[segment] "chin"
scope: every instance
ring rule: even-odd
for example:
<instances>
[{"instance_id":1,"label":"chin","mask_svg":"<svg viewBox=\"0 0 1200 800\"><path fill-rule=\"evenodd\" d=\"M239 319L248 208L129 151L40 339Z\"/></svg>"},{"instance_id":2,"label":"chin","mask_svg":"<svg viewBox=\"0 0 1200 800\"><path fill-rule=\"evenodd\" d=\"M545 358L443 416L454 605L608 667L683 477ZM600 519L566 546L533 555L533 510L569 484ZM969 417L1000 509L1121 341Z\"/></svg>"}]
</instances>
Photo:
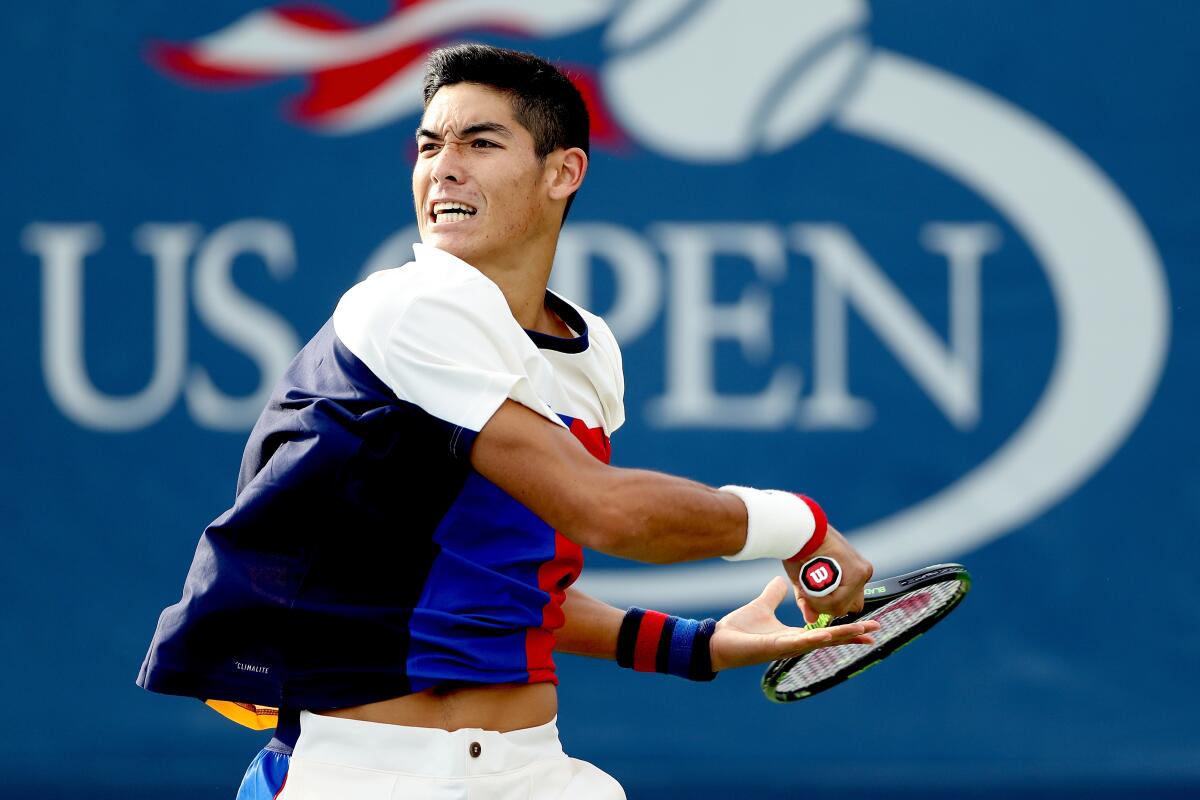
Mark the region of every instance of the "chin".
<instances>
[{"instance_id":1,"label":"chin","mask_svg":"<svg viewBox=\"0 0 1200 800\"><path fill-rule=\"evenodd\" d=\"M440 249L470 264L473 256L477 255L477 248L473 247L469 237L450 234L436 233L430 233L421 238L424 244Z\"/></svg>"}]
</instances>

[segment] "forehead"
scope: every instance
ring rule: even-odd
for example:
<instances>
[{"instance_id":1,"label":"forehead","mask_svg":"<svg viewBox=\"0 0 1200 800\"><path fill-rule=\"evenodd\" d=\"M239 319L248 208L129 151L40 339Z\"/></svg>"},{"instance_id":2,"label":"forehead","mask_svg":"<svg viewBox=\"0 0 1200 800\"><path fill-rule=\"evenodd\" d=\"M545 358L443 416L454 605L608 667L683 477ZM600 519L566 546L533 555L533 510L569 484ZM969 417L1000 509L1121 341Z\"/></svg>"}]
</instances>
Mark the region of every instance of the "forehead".
<instances>
[{"instance_id":1,"label":"forehead","mask_svg":"<svg viewBox=\"0 0 1200 800\"><path fill-rule=\"evenodd\" d=\"M439 88L424 111L421 127L440 133L460 131L470 125L486 122L502 123L518 136L529 133L516 121L509 95L492 87L470 83L459 83Z\"/></svg>"}]
</instances>

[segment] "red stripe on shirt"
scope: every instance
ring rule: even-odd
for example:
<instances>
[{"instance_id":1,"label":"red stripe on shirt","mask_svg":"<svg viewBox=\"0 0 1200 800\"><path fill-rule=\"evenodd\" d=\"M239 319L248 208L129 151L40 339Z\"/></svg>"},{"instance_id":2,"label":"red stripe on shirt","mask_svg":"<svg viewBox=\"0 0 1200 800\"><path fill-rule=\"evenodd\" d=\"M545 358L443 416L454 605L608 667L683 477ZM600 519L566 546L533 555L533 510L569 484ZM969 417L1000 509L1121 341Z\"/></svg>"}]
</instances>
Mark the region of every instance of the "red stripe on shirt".
<instances>
[{"instance_id":1,"label":"red stripe on shirt","mask_svg":"<svg viewBox=\"0 0 1200 800\"><path fill-rule=\"evenodd\" d=\"M551 597L542 610L542 622L540 627L527 629L526 638L526 660L530 683L545 682L557 683L553 653L556 640L553 632L564 625L565 618L562 608L566 589L578 579L583 565L583 553L580 546L555 531L555 557L539 566L537 579L539 588ZM591 454L603 462L608 464L611 452L609 440L600 428L590 429L576 418L571 422L570 431L581 441Z\"/></svg>"},{"instance_id":2,"label":"red stripe on shirt","mask_svg":"<svg viewBox=\"0 0 1200 800\"><path fill-rule=\"evenodd\" d=\"M583 555L581 547L555 531L555 555L553 559L541 565L538 572L538 587L551 596L549 602L543 607L541 627L527 629L526 642L526 657L530 683L543 682L558 683L552 654L555 643L554 631L563 626L565 619L562 609L566 588L577 579L582 569Z\"/></svg>"},{"instance_id":3,"label":"red stripe on shirt","mask_svg":"<svg viewBox=\"0 0 1200 800\"><path fill-rule=\"evenodd\" d=\"M609 438L605 436L602 427L589 428L579 419L575 419L571 422L570 430L592 455L605 464L611 463L611 444Z\"/></svg>"}]
</instances>

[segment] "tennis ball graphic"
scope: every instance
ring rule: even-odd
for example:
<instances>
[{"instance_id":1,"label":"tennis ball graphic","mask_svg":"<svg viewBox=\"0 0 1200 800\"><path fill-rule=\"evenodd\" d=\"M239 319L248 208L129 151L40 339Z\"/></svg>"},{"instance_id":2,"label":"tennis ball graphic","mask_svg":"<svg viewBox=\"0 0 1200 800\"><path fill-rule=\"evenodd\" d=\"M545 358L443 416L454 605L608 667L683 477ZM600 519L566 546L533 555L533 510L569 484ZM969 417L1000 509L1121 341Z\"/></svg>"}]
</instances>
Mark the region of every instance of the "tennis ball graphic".
<instances>
[{"instance_id":1,"label":"tennis ball graphic","mask_svg":"<svg viewBox=\"0 0 1200 800\"><path fill-rule=\"evenodd\" d=\"M619 12L606 32L605 45L612 52L602 74L605 93L618 119L644 146L675 158L703 162L737 162L755 153L772 152L791 145L829 118L870 52L862 30L869 14L864 0L764 0L751 4L722 0L633 0Z\"/></svg>"}]
</instances>

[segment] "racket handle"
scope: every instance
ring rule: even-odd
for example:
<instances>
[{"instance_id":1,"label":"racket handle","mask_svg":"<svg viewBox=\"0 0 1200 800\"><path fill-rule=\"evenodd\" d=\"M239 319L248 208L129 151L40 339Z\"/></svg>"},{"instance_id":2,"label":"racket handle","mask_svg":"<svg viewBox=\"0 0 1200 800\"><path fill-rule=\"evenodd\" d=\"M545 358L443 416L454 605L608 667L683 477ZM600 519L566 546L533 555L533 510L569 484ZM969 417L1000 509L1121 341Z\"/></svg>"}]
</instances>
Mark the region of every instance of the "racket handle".
<instances>
[{"instance_id":1,"label":"racket handle","mask_svg":"<svg viewBox=\"0 0 1200 800\"><path fill-rule=\"evenodd\" d=\"M799 572L800 583L806 595L815 598L824 597L832 593L840 586L842 577L842 570L839 563L830 556L817 556L804 563Z\"/></svg>"}]
</instances>

